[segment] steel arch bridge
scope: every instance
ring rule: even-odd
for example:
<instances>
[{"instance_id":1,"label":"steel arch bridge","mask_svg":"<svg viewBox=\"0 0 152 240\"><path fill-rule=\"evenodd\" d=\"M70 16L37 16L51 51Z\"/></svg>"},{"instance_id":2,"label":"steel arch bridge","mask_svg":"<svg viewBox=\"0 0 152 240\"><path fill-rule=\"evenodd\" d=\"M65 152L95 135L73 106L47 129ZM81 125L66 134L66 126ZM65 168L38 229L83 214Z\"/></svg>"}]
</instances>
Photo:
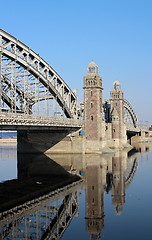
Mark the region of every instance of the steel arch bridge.
<instances>
[{"instance_id":1,"label":"steel arch bridge","mask_svg":"<svg viewBox=\"0 0 152 240\"><path fill-rule=\"evenodd\" d=\"M62 116L69 118L77 118L77 97L73 91L69 87L65 82L53 68L37 54L31 49L23 43L17 39L1 29L0 30L0 90L0 105L1 111L8 110L8 108L10 112L21 112L27 114L33 113L34 106L42 101L49 105L49 100L54 100L60 107L60 111L62 112ZM44 105L40 108L46 111L44 115L49 115L48 110L48 105Z\"/></svg>"},{"instance_id":2,"label":"steel arch bridge","mask_svg":"<svg viewBox=\"0 0 152 240\"><path fill-rule=\"evenodd\" d=\"M20 41L6 32L0 29L0 112L4 111L8 111L12 113L17 113L34 114L38 116L55 116L58 114L65 117L70 118L78 118L78 116L83 117L79 112L76 95L59 75L52 67L30 48ZM135 113L130 103L126 100L124 100L124 111L125 115L124 118L126 125L132 125L135 129L137 126L137 118ZM56 104L58 106L53 107L52 104ZM84 113L84 108L80 110Z\"/></svg>"}]
</instances>

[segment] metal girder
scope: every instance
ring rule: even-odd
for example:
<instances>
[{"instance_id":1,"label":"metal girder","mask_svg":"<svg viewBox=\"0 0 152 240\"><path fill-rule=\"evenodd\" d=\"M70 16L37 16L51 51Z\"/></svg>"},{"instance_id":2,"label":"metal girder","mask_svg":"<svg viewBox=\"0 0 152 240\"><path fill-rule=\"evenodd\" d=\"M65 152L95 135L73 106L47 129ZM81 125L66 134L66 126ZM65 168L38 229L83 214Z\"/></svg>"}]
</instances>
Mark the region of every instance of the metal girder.
<instances>
[{"instance_id":1,"label":"metal girder","mask_svg":"<svg viewBox=\"0 0 152 240\"><path fill-rule=\"evenodd\" d=\"M10 109L19 110L23 112L23 110L21 106L22 103L25 99L29 104L29 106L32 106L35 102L32 100L32 96L31 95L27 96L26 94L26 99L24 95L25 95L23 90L18 87L20 86L15 86L15 85L11 80L10 78L5 76L1 74L1 82L3 83L2 86L3 86L2 93L2 98L3 100ZM14 102L12 102L11 98L11 94L7 94L11 92L11 89L14 89L16 92L16 98L18 98L20 103L19 102L19 106L17 106L16 101ZM29 109L29 113L31 113L31 107Z\"/></svg>"},{"instance_id":2,"label":"metal girder","mask_svg":"<svg viewBox=\"0 0 152 240\"><path fill-rule=\"evenodd\" d=\"M30 87L31 89L35 82L35 86L39 85L45 89L45 91L50 93L51 97L53 97L61 107L66 117L71 118L77 118L77 97L74 93L64 81L50 65L46 62L37 54L27 46L6 32L0 29L0 47L1 57L0 61L1 69L1 73L5 76L10 76L11 81L14 81L15 86L22 85L24 93L24 97L26 96L25 94L30 92ZM36 96L40 92L36 90L32 90L35 95L35 99L43 99ZM15 99L15 95L14 97L13 93L11 99Z\"/></svg>"},{"instance_id":3,"label":"metal girder","mask_svg":"<svg viewBox=\"0 0 152 240\"><path fill-rule=\"evenodd\" d=\"M53 96L51 94L47 95L44 94L46 93L39 95L35 96L34 94L30 94L27 96L26 97L26 101L28 101L29 102L31 106L35 104L37 102L44 101L42 100L49 99L53 99ZM2 82L4 82L7 86L7 92L11 90L12 84L14 89L15 87L14 85L8 77L1 75ZM3 89L2 96L3 97L6 104L11 108L11 100L7 95ZM20 86L16 86L16 92L20 97L25 99L24 95L24 91L23 90L18 87ZM16 106L17 110L19 110L19 107Z\"/></svg>"},{"instance_id":4,"label":"metal girder","mask_svg":"<svg viewBox=\"0 0 152 240\"><path fill-rule=\"evenodd\" d=\"M129 114L131 117L133 125L136 129L137 125L137 117L130 103L125 99L124 100L124 107L129 113Z\"/></svg>"},{"instance_id":5,"label":"metal girder","mask_svg":"<svg viewBox=\"0 0 152 240\"><path fill-rule=\"evenodd\" d=\"M15 109L18 110L20 109L18 107L14 105L15 106L10 106L12 105L11 100L5 93L6 92L2 91L2 98L7 105L8 106L11 108L15 108L13 109L17 108Z\"/></svg>"}]
</instances>

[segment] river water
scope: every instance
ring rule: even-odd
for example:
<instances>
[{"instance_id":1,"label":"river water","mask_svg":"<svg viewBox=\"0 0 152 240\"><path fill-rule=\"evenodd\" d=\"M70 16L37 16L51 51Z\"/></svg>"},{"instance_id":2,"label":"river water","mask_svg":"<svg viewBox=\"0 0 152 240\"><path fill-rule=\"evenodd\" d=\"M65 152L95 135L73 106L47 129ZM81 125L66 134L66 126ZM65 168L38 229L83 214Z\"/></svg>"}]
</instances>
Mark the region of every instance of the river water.
<instances>
[{"instance_id":1,"label":"river water","mask_svg":"<svg viewBox=\"0 0 152 240\"><path fill-rule=\"evenodd\" d=\"M41 157L32 155L21 156L17 156L16 150L16 146L10 145L6 145L0 146L0 182L19 178L23 178L29 174L38 176L43 170L43 173L48 172L48 164L52 163L52 159L70 173L79 175L84 180L64 188L60 192L56 192L53 196L49 194L32 203L24 205L21 209L15 209L0 216L0 239L4 239L8 240L15 239L38 239L87 240L92 240L103 239L108 240L115 239L119 240L144 239L152 239L152 172L152 144L146 144L136 145L134 149L130 151L122 151L114 154L94 155L90 154L86 155L51 155L46 156L42 155ZM57 168L53 168L52 172L58 171ZM41 181L36 184L43 184Z\"/></svg>"}]
</instances>

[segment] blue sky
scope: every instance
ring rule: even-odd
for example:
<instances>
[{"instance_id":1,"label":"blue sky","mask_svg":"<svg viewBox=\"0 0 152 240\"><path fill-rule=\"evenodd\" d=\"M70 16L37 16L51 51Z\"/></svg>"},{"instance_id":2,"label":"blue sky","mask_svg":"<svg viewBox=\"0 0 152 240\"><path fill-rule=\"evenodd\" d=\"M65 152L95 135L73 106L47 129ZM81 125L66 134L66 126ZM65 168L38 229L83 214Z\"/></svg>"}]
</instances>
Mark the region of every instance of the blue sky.
<instances>
[{"instance_id":1,"label":"blue sky","mask_svg":"<svg viewBox=\"0 0 152 240\"><path fill-rule=\"evenodd\" d=\"M0 18L0 27L20 40L30 47L50 64L68 84L73 89L78 89L79 93L79 100L83 101L83 77L87 72L87 64L93 60L98 64L99 72L103 79L103 97L108 98L113 87L113 83L116 79L121 82L121 87L125 94L125 98L131 103L138 117L139 121L147 121L152 124L152 0L56 0L22 0L8 0L6 1L1 1L0 7L1 11Z\"/></svg>"}]
</instances>

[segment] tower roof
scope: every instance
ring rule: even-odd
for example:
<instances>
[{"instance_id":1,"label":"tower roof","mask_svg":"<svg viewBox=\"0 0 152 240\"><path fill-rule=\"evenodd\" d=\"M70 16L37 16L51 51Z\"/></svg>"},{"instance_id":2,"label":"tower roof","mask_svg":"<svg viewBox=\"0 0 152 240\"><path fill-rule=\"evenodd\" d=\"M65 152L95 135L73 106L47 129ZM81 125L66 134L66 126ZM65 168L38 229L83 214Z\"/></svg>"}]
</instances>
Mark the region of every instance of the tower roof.
<instances>
[{"instance_id":1,"label":"tower roof","mask_svg":"<svg viewBox=\"0 0 152 240\"><path fill-rule=\"evenodd\" d=\"M92 61L88 64L88 68L91 67L98 67L98 65L93 61Z\"/></svg>"},{"instance_id":2,"label":"tower roof","mask_svg":"<svg viewBox=\"0 0 152 240\"><path fill-rule=\"evenodd\" d=\"M114 89L120 89L121 87L120 82L117 80L113 83Z\"/></svg>"},{"instance_id":3,"label":"tower roof","mask_svg":"<svg viewBox=\"0 0 152 240\"><path fill-rule=\"evenodd\" d=\"M95 62L91 61L88 65L88 73L98 73L98 66Z\"/></svg>"}]
</instances>

